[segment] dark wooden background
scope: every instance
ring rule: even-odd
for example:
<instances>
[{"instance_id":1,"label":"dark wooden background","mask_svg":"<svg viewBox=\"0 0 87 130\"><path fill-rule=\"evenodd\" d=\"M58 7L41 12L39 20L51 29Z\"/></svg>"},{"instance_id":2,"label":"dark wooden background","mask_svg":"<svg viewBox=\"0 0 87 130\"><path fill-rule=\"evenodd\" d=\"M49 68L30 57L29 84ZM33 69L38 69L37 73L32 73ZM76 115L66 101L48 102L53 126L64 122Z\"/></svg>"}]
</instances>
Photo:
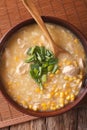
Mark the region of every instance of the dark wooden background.
<instances>
[{"instance_id":1,"label":"dark wooden background","mask_svg":"<svg viewBox=\"0 0 87 130\"><path fill-rule=\"evenodd\" d=\"M82 104L72 110L71 110L64 114L57 116L53 117L36 119L36 120L16 125L9 126L5 128L1 128L1 130L87 130L87 98L85 98L85 99L82 103ZM48 15L58 17L66 20L72 23L73 24L83 32L86 37L87 37L87 0L33 0L41 15ZM21 0L0 0L0 38L12 27L18 23L22 21L31 17L31 15L27 12L22 3ZM7 115L5 119L5 115L3 111L2 113L2 109L6 114L6 110L5 106L3 107L0 106L0 120L2 124L1 115L5 120L7 119ZM3 101L1 96L0 100L0 104L5 105L3 104L7 103L4 98ZM19 118L20 115L19 112L16 112L15 118L17 118L17 113ZM25 116L22 113L23 117Z\"/></svg>"}]
</instances>

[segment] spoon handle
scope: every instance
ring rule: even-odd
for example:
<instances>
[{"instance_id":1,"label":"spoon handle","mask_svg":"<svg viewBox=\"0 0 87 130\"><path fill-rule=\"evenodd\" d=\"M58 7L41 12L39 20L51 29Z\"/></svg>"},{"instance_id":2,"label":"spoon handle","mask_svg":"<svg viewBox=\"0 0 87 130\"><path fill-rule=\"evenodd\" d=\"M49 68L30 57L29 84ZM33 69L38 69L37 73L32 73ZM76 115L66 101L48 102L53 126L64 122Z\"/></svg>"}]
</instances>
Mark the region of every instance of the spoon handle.
<instances>
[{"instance_id":1,"label":"spoon handle","mask_svg":"<svg viewBox=\"0 0 87 130\"><path fill-rule=\"evenodd\" d=\"M26 8L30 13L35 20L38 24L43 32L48 41L48 43L50 46L53 52L54 52L54 49L52 44L54 43L54 42L46 27L46 26L43 21L37 9L33 3L32 0L22 0L23 3Z\"/></svg>"}]
</instances>

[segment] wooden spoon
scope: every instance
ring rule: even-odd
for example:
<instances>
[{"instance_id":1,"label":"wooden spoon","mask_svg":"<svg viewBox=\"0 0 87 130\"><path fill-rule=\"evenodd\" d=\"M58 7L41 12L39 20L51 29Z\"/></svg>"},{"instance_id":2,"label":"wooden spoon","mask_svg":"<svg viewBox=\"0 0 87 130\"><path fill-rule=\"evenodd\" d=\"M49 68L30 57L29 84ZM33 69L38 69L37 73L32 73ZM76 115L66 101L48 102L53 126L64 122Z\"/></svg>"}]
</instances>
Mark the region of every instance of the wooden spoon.
<instances>
[{"instance_id":1,"label":"wooden spoon","mask_svg":"<svg viewBox=\"0 0 87 130\"><path fill-rule=\"evenodd\" d=\"M50 47L55 55L56 56L57 56L61 53L66 53L67 51L61 48L57 45L56 44L49 33L44 22L43 21L37 9L32 1L33 0L22 0L23 3L25 7L30 13L40 27L48 41L48 43L50 46Z\"/></svg>"}]
</instances>

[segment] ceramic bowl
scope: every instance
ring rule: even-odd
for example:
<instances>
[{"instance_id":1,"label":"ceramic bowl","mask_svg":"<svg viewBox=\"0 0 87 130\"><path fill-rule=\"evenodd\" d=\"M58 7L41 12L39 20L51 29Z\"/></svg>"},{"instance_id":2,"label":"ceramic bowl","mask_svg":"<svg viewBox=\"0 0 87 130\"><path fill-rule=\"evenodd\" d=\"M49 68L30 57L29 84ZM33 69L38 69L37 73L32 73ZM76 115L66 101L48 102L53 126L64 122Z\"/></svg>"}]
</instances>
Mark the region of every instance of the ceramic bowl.
<instances>
[{"instance_id":1,"label":"ceramic bowl","mask_svg":"<svg viewBox=\"0 0 87 130\"><path fill-rule=\"evenodd\" d=\"M34 111L32 110L26 109L21 106L14 101L8 94L6 91L4 86L0 78L0 87L1 91L7 100L15 107L19 110L26 114L40 117L54 116L60 114L61 114L75 107L83 98L87 93L87 81L85 77L84 82L82 88L80 92L74 102L70 103L64 107L58 110L47 112ZM48 16L44 16L42 17L44 21L45 22L52 23L63 26L68 29L73 33L80 39L86 53L87 56L87 41L83 34L74 26L66 21L63 20L58 18ZM31 24L35 23L34 19L30 19L25 21L24 21L20 23L14 27L4 35L5 36L1 39L0 44L0 54L3 51L7 43L6 41L16 32L23 27L27 25L31 25Z\"/></svg>"}]
</instances>

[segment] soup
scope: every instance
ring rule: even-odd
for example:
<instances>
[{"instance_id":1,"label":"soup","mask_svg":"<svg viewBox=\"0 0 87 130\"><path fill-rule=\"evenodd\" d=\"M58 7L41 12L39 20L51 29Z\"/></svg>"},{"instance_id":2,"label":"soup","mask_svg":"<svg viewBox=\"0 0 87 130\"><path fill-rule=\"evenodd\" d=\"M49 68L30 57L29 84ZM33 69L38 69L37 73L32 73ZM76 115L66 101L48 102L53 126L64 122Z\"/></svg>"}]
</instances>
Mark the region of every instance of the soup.
<instances>
[{"instance_id":1,"label":"soup","mask_svg":"<svg viewBox=\"0 0 87 130\"><path fill-rule=\"evenodd\" d=\"M56 43L61 47L68 51L71 54L65 53L60 53L57 58L58 58L58 68L55 73L48 73L46 82L44 82L42 90L40 87L31 76L29 72L30 72L30 63L26 63L25 61L27 57L27 53L29 49L29 48L37 46L43 47L44 45L47 50L51 50L51 49L47 41L39 27L38 28L37 24L33 24L29 26L24 27L14 34L7 42L8 43L3 53L1 58L0 71L0 75L1 77L6 90L12 98L14 100L25 108L30 109L36 111L52 111L58 109L59 109L72 102L75 100L81 89L82 83L85 73L85 65L86 57L83 46L82 45L79 39L71 32L65 28L54 24L46 23L46 25L55 42Z\"/></svg>"}]
</instances>

